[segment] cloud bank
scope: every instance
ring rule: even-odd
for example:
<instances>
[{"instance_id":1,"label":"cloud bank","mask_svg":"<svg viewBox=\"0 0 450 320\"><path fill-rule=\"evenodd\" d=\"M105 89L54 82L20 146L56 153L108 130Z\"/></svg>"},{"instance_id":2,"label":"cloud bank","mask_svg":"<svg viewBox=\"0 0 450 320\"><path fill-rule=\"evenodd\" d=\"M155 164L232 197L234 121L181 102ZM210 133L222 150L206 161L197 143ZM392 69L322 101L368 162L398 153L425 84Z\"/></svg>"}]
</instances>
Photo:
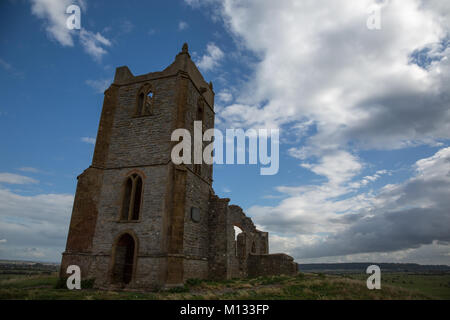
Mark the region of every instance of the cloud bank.
<instances>
[{"instance_id":1,"label":"cloud bank","mask_svg":"<svg viewBox=\"0 0 450 320\"><path fill-rule=\"evenodd\" d=\"M257 0L185 1L194 8L207 7L220 17L242 54L249 54L254 60L251 74L239 88L226 88L233 93L233 103L221 107L218 120L226 127L279 127L285 134L285 140L296 141L289 151L290 155L299 160L299 165L326 179L323 183L293 187L278 186L277 191L286 197L276 207L254 206L248 210L260 226L274 233L272 237L276 248L288 249L296 258L306 259L323 257L413 251L422 253L434 252L438 261L450 263L449 256L442 253L442 245L449 253L449 193L449 149L444 147L450 136L450 45L450 5L441 1L369 1L283 1ZM435 156L417 161L413 176L405 182L386 186L374 193L360 190L390 172L381 170L358 180L358 176L367 165L358 157L359 151L401 149L420 145L443 146ZM375 4L381 7L381 30L367 29L368 8Z\"/></svg>"},{"instance_id":2,"label":"cloud bank","mask_svg":"<svg viewBox=\"0 0 450 320\"><path fill-rule=\"evenodd\" d=\"M9 259L35 259L43 261L60 261L62 248L64 248L65 244L73 201L73 196L66 194L41 194L30 196L21 195L0 185L0 239L4 239L0 244L0 257L6 257ZM25 184L29 182L31 178L22 177L21 180L17 179L13 181L9 180L9 183Z\"/></svg>"}]
</instances>

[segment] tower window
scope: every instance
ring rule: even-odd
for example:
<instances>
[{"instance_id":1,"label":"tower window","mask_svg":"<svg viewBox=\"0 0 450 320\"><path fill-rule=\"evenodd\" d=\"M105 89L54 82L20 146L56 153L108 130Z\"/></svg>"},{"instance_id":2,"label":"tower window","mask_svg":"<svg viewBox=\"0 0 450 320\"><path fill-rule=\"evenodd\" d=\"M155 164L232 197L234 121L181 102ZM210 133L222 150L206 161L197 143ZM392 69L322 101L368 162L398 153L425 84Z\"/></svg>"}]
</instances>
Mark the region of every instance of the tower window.
<instances>
[{"instance_id":1,"label":"tower window","mask_svg":"<svg viewBox=\"0 0 450 320\"><path fill-rule=\"evenodd\" d=\"M149 85L142 87L137 97L136 116L141 116L150 115L152 110L154 93Z\"/></svg>"},{"instance_id":2,"label":"tower window","mask_svg":"<svg viewBox=\"0 0 450 320\"><path fill-rule=\"evenodd\" d=\"M134 221L139 220L140 214L141 203L142 195L142 179L138 174L133 174L125 180L123 192L122 205L120 220L123 221Z\"/></svg>"},{"instance_id":3,"label":"tower window","mask_svg":"<svg viewBox=\"0 0 450 320\"><path fill-rule=\"evenodd\" d=\"M138 101L137 114L138 115L142 115L142 114L144 107L144 103L145 97L144 93L141 92L139 95Z\"/></svg>"},{"instance_id":4,"label":"tower window","mask_svg":"<svg viewBox=\"0 0 450 320\"><path fill-rule=\"evenodd\" d=\"M149 91L145 99L144 112L145 114L149 114L151 113L151 109L153 104L153 95L154 95L152 91Z\"/></svg>"},{"instance_id":5,"label":"tower window","mask_svg":"<svg viewBox=\"0 0 450 320\"><path fill-rule=\"evenodd\" d=\"M204 121L204 109L203 102L200 98L197 103L197 110L195 120L198 121Z\"/></svg>"},{"instance_id":6,"label":"tower window","mask_svg":"<svg viewBox=\"0 0 450 320\"><path fill-rule=\"evenodd\" d=\"M130 205L131 196L132 192L133 184L133 179L130 177L126 179L124 190L123 198L123 202L121 216L121 220L128 220Z\"/></svg>"},{"instance_id":7,"label":"tower window","mask_svg":"<svg viewBox=\"0 0 450 320\"><path fill-rule=\"evenodd\" d=\"M195 120L199 121L203 121L203 107L201 106L199 106L197 112L197 119Z\"/></svg>"},{"instance_id":8,"label":"tower window","mask_svg":"<svg viewBox=\"0 0 450 320\"><path fill-rule=\"evenodd\" d=\"M139 214L141 201L142 181L140 177L139 176L136 180L136 184L134 196L134 201L132 215L132 220L138 220L139 218Z\"/></svg>"}]
</instances>

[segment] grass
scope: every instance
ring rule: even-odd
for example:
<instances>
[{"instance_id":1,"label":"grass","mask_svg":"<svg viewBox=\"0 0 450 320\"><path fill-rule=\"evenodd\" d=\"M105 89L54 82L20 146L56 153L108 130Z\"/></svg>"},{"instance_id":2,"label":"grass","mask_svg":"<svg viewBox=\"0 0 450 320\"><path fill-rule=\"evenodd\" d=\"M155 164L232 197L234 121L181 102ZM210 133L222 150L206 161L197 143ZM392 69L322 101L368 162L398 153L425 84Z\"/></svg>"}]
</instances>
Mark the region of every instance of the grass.
<instances>
[{"instance_id":1,"label":"grass","mask_svg":"<svg viewBox=\"0 0 450 320\"><path fill-rule=\"evenodd\" d=\"M439 299L450 300L450 274L435 274L431 273L427 274L407 273L383 273L381 279L382 285L388 285L394 287L404 288L411 291L411 292L422 293L435 299ZM350 279L363 280L367 278L367 274L350 274L345 276Z\"/></svg>"},{"instance_id":2,"label":"grass","mask_svg":"<svg viewBox=\"0 0 450 320\"><path fill-rule=\"evenodd\" d=\"M156 292L104 291L95 289L69 290L62 288L58 289L58 282L57 273L50 275L17 275L0 277L0 299L83 299L92 300L99 299L106 300L129 299L136 300L143 299L147 300L160 299L191 299L195 300L210 299L260 299L264 300L281 299L285 300L350 299L417 299L448 298L448 288L437 293L431 289L436 288L437 282L433 281L429 286L425 285L425 278L419 281L420 277L416 278L417 283L421 283L422 292L415 287L409 288L410 283L406 283L407 287L402 287L403 282L397 282L397 278L393 277L394 283L387 282L391 279L386 274L381 290L368 290L365 283L366 278L359 275L348 275L344 276L332 275L300 274L294 277L283 276L263 277L251 279L235 279L224 281L213 281L193 279L188 280L185 286ZM399 277L398 281L406 281L406 278Z\"/></svg>"}]
</instances>

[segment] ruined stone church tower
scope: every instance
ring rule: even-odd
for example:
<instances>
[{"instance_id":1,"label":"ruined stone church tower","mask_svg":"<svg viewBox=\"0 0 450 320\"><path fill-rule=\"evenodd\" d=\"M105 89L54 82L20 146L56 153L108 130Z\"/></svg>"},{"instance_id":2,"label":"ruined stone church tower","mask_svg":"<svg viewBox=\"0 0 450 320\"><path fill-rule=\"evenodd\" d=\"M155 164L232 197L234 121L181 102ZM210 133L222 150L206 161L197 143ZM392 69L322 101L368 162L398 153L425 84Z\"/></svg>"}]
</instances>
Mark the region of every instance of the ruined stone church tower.
<instances>
[{"instance_id":1,"label":"ruined stone church tower","mask_svg":"<svg viewBox=\"0 0 450 320\"><path fill-rule=\"evenodd\" d=\"M81 269L82 280L94 279L96 288L139 288L150 289L183 284L188 278L213 279L224 279L271 274L291 274L296 272L297 265L292 258L284 254L268 254L268 233L257 230L250 218L246 217L240 207L228 204L230 199L221 199L215 195L212 186L212 165L175 165L171 160L171 150L175 143L171 141L171 133L178 128L186 128L193 134L194 120L202 120L204 130L214 127L214 94L212 84L206 82L191 59L186 43L173 63L163 71L134 76L126 66L117 68L114 81L105 92L104 100L92 164L79 176L65 252L61 264L61 277L65 277L68 265L78 265ZM235 239L234 225L243 230Z\"/></svg>"}]
</instances>

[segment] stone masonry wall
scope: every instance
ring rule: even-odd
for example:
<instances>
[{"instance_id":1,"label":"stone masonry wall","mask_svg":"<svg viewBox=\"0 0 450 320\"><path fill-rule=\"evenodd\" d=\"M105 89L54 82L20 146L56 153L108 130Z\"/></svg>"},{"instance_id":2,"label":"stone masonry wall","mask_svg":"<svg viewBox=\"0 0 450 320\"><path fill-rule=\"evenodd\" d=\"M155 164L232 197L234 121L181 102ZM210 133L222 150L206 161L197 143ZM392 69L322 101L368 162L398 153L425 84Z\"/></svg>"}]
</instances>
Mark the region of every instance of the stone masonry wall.
<instances>
[{"instance_id":1,"label":"stone masonry wall","mask_svg":"<svg viewBox=\"0 0 450 320\"><path fill-rule=\"evenodd\" d=\"M194 164L187 165L185 214L184 223L184 238L183 251L185 258L184 264L185 268L184 275L184 279L193 278L208 278L208 273L209 230L208 217L208 213L212 179L212 165L201 164L201 170L199 174L194 171ZM194 122L197 118L198 102L202 100L203 110L203 131L214 127L214 113L211 107L202 98L198 89L191 81L187 81L187 98L185 114L186 128L190 131L192 142L194 138ZM192 208L197 208L200 213L200 221L193 221L191 214ZM193 155L191 160L194 160Z\"/></svg>"},{"instance_id":2,"label":"stone masonry wall","mask_svg":"<svg viewBox=\"0 0 450 320\"><path fill-rule=\"evenodd\" d=\"M209 278L217 280L228 278L228 274L227 251L229 250L227 238L227 228L228 230L227 217L228 205L229 199L222 199L212 194L211 196L208 213L209 233L208 235L209 239L209 252L208 256L209 268Z\"/></svg>"},{"instance_id":3,"label":"stone masonry wall","mask_svg":"<svg viewBox=\"0 0 450 320\"><path fill-rule=\"evenodd\" d=\"M198 101L202 100L201 95L198 88L190 81L188 83L187 105L186 112L186 128L190 131L192 142L194 139L194 122L197 118ZM214 128L214 115L213 106L210 106L203 98L203 131L206 131L207 129ZM213 165L208 165L203 163L202 165L201 176L210 184L212 184ZM193 170L193 164L194 158L192 157L192 164L187 166ZM207 146L211 142L204 142L203 147ZM194 151L192 147L192 155Z\"/></svg>"},{"instance_id":4,"label":"stone masonry wall","mask_svg":"<svg viewBox=\"0 0 450 320\"><path fill-rule=\"evenodd\" d=\"M285 254L278 254L256 255L250 254L247 261L248 263L248 276L251 277L265 276L278 275L293 275L297 274L297 263L294 262L293 258Z\"/></svg>"},{"instance_id":5,"label":"stone masonry wall","mask_svg":"<svg viewBox=\"0 0 450 320\"><path fill-rule=\"evenodd\" d=\"M222 199L212 194L210 201L209 215L210 251L209 262L210 278L215 279L222 279L241 278L249 276L276 274L282 273L292 274L293 266L293 258L283 254L268 255L268 233L257 230L251 219L247 217L241 208L235 205L228 205L229 199ZM235 235L234 226L239 227L242 231L235 241ZM257 265L261 262L261 266Z\"/></svg>"},{"instance_id":6,"label":"stone masonry wall","mask_svg":"<svg viewBox=\"0 0 450 320\"><path fill-rule=\"evenodd\" d=\"M130 170L130 168L105 170L101 199L99 203L99 214L95 234L93 252L94 255L105 256L110 260L113 246L118 236L127 231L132 231L139 240L138 255L139 272L143 275L151 276L151 278L140 277L141 282L155 282L159 275L155 275L153 270L154 266L146 264L139 264L141 257L154 256L166 251L164 239L166 236L163 215L165 211L165 203L166 191L165 186L167 182L168 170L168 166L162 165L160 166L152 166ZM138 221L120 221L121 199L123 191L123 184L126 177L133 172L137 172L142 176L143 180L141 211L140 217ZM90 277L98 279L99 284L101 278L104 278L104 268L91 268ZM111 260L108 264L112 264Z\"/></svg>"},{"instance_id":7,"label":"stone masonry wall","mask_svg":"<svg viewBox=\"0 0 450 320\"><path fill-rule=\"evenodd\" d=\"M134 83L128 85L120 86L118 97L118 106L115 114L107 163L107 167L111 168L126 167L139 167L149 165L162 164L166 164L170 161L171 147L170 139L176 115L176 101L175 92L177 77L169 77L167 78L157 79ZM153 98L153 106L150 115L144 116L135 116L137 98L140 88L147 84L151 84L154 95Z\"/></svg>"},{"instance_id":8,"label":"stone masonry wall","mask_svg":"<svg viewBox=\"0 0 450 320\"><path fill-rule=\"evenodd\" d=\"M187 171L186 196L186 201L184 227L184 238L183 251L186 259L185 266L190 269L194 269L194 273L185 273L185 278L208 278L207 262L209 247L209 232L208 217L209 201L211 186L200 177L191 171ZM193 220L191 211L194 207L199 209L200 215L200 221L197 222ZM198 270L189 266L193 265L197 266L201 264Z\"/></svg>"}]
</instances>

